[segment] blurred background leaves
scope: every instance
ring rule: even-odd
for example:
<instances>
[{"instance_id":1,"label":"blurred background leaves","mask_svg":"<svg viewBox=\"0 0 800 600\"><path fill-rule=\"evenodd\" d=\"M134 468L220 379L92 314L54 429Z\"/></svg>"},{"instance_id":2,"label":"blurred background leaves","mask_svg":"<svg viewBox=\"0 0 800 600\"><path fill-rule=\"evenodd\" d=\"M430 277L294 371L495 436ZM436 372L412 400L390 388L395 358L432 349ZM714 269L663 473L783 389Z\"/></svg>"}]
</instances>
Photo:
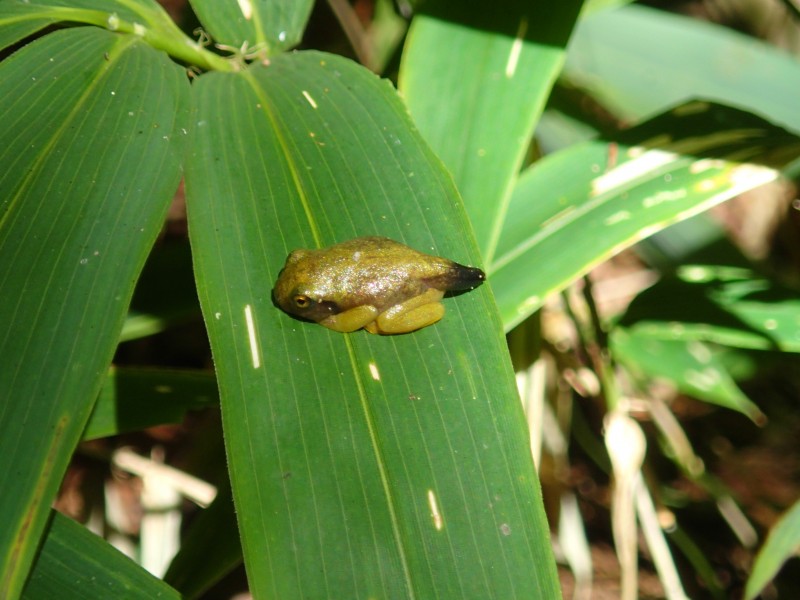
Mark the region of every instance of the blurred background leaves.
<instances>
[{"instance_id":1,"label":"blurred background leaves","mask_svg":"<svg viewBox=\"0 0 800 600\"><path fill-rule=\"evenodd\" d=\"M91 571L119 593L175 593L104 542L83 535L48 506L75 517L189 597L227 597L246 587L257 597L388 595L403 588L408 595L554 596L556 579L531 455L539 469L548 517L564 596L613 591L623 597L795 596L800 586L791 552L796 542L798 284L797 228L799 25L797 6L785 1L523 3L505 0L490 9L472 2L330 1L326 3L180 3L13 0L0 4L3 115L8 115L0 180L0 316L3 320L0 420L4 497L2 596L44 597L57 587L67 596L92 597L69 573ZM371 233L387 234L417 247L488 269L489 285L445 301L448 315L433 328L395 339L339 335L288 318L272 306L269 289L288 251ZM623 474L614 441L604 438L604 421L621 423L647 447L644 463ZM414 123L391 89L351 61L320 53L283 54L296 45L347 56L397 82ZM636 563L621 553L622 574L598 576L618 564L608 544L636 549L636 525L619 520L635 512L644 536ZM525 431L501 331L505 329L530 430ZM254 367L248 334L260 340L262 367ZM167 571L179 534L183 517L186 542ZM219 489L216 501L200 512L208 501L207 481ZM129 445L150 459L133 461ZM188 176L171 201L183 167Z\"/></svg>"}]
</instances>

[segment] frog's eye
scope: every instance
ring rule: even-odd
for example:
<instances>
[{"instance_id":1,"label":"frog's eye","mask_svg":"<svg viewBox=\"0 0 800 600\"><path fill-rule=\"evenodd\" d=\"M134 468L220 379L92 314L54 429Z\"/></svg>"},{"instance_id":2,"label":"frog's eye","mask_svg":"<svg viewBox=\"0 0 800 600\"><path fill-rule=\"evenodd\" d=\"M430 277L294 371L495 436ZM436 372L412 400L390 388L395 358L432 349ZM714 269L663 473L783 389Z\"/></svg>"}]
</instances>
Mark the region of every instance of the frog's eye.
<instances>
[{"instance_id":1,"label":"frog's eye","mask_svg":"<svg viewBox=\"0 0 800 600\"><path fill-rule=\"evenodd\" d=\"M309 297L302 294L298 294L293 297L293 301L296 307L302 309L306 309L314 305L316 302Z\"/></svg>"}]
</instances>

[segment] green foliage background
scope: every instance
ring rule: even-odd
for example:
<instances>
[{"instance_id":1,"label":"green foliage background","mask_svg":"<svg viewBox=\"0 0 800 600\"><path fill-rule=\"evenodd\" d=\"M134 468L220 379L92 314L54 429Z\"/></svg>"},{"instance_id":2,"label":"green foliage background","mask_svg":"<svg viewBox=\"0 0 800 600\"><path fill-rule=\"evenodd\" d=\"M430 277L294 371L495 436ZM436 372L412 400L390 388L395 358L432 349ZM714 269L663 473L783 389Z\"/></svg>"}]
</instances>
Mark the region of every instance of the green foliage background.
<instances>
[{"instance_id":1,"label":"green foliage background","mask_svg":"<svg viewBox=\"0 0 800 600\"><path fill-rule=\"evenodd\" d=\"M800 124L785 82L798 80L798 61L738 34L637 6L601 10L598 4L500 1L489 13L479 3L431 2L413 15L400 62L397 93L391 84L349 59L318 51L286 52L301 41L313 3L284 0L254 3L196 0L190 5L219 52L186 36L156 3L146 0L0 1L0 47L10 50L0 65L0 112L4 117L0 161L0 485L0 548L0 597L105 597L111 589L126 597L197 596L243 557L254 597L482 597L556 597L559 593L547 522L504 333L533 322L544 302L614 253L749 189L796 174ZM50 508L78 442L177 420L189 409L217 404L222 413L230 486L205 513L162 581ZM740 391L724 363L697 352L697 347L763 349L796 352L800 320L791 286L744 271L689 269L643 293L609 338L614 357L637 378L666 377L681 391L760 419L761 410ZM375 233L488 270L490 282L473 292L446 299L447 317L435 326L404 336L343 335L291 319L273 306L270 289L289 251ZM174 278L186 257L145 266L181 177L185 180L194 281L214 358L215 377L199 372L109 369L118 343L168 328L197 302ZM560 83L580 86L637 125L614 135L575 117L551 90ZM746 59L735 77L646 41L649 34L710 58L735 47ZM380 1L373 30L363 37L372 66L387 60L386 41L402 21ZM703 327L673 327L688 316L664 314L660 300L671 292L705 299ZM773 577L791 549L778 532L756 568L749 598ZM664 73L670 93L654 94L641 80L655 68ZM697 81L713 81L696 100L680 90L697 90ZM532 160L534 131L548 156ZM615 409L614 384L604 381L608 410ZM787 514L782 531L796 530L796 510Z\"/></svg>"}]
</instances>

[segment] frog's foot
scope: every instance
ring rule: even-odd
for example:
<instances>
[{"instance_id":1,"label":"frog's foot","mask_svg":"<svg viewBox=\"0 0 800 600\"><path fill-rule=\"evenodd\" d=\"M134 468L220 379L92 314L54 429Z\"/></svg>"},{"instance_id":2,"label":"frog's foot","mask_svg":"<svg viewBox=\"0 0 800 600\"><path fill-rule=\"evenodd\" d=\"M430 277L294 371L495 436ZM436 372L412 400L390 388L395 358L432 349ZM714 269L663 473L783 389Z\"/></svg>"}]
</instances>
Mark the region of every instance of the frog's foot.
<instances>
[{"instance_id":1,"label":"frog's foot","mask_svg":"<svg viewBox=\"0 0 800 600\"><path fill-rule=\"evenodd\" d=\"M318 323L330 329L340 332L351 332L360 329L373 323L379 314L377 309L369 304L357 307L327 317Z\"/></svg>"},{"instance_id":2,"label":"frog's foot","mask_svg":"<svg viewBox=\"0 0 800 600\"><path fill-rule=\"evenodd\" d=\"M422 294L390 308L379 315L375 321L367 325L366 329L372 333L387 334L397 334L406 333L417 330L437 322L443 317L445 309L440 301L444 295L442 291L431 288Z\"/></svg>"}]
</instances>

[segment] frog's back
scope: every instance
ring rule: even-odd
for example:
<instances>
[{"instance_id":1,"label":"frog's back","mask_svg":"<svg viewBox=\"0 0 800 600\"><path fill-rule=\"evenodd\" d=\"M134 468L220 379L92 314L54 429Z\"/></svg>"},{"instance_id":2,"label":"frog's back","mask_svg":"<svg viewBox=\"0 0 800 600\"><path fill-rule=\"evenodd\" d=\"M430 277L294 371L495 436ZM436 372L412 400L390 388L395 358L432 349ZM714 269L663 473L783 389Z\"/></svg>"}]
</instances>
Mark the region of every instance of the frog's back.
<instances>
[{"instance_id":1,"label":"frog's back","mask_svg":"<svg viewBox=\"0 0 800 600\"><path fill-rule=\"evenodd\" d=\"M408 293L414 290L431 287L444 291L470 289L475 287L485 280L485 275L481 269L465 266L443 257L418 251L408 246L385 237L375 236L367 236L347 241L335 246L346 251L354 267L354 272L349 275L359 280L350 279L349 283L362 286L377 281L385 280L386 284L380 288L387 289L392 286L400 293L400 287L404 288L402 293Z\"/></svg>"}]
</instances>

